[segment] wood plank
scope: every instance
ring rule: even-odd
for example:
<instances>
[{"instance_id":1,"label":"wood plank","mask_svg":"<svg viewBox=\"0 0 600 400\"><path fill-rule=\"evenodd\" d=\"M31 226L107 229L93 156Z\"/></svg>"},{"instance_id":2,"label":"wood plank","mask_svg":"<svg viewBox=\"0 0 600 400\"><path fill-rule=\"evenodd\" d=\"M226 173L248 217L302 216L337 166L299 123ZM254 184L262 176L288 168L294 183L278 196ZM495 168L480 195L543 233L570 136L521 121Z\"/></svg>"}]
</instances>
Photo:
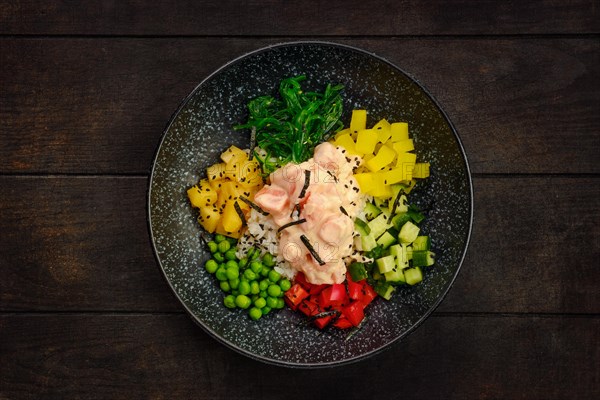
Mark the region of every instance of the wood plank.
<instances>
[{"instance_id":1,"label":"wood plank","mask_svg":"<svg viewBox=\"0 0 600 400\"><path fill-rule=\"evenodd\" d=\"M132 310L141 311L177 311L181 309L172 296L153 258L145 220L145 200L146 178L92 177L50 177L0 177L0 225L3 229L0 245L0 311ZM600 313L600 270L596 267L600 254L600 178L553 177L475 178L475 218L472 241L461 273L440 309L445 312L562 313Z\"/></svg>"},{"instance_id":2,"label":"wood plank","mask_svg":"<svg viewBox=\"0 0 600 400\"><path fill-rule=\"evenodd\" d=\"M179 103L201 80L227 61L250 50L286 39L170 39L24 39L0 38L0 83L0 144L0 173L146 173L163 129ZM474 173L600 173L597 156L600 152L600 42L594 38L570 39L410 39L339 40L377 53L396 63L424 83L446 109L461 135Z\"/></svg>"},{"instance_id":3,"label":"wood plank","mask_svg":"<svg viewBox=\"0 0 600 400\"><path fill-rule=\"evenodd\" d=\"M595 399L599 395L600 377L597 366L600 352L597 342L600 319L571 317L433 316L404 341L369 359L340 368L312 370L287 369L263 364L240 355L219 344L198 328L184 315L0 315L0 353L4 362L0 364L0 398L20 399L115 398L145 399L150 398L241 399L374 398L391 398L432 399L496 398ZM349 377L363 376L369 379L351 379L340 381L340 374Z\"/></svg>"},{"instance_id":4,"label":"wood plank","mask_svg":"<svg viewBox=\"0 0 600 400\"><path fill-rule=\"evenodd\" d=\"M149 4L143 1L100 1L93 4L58 0L39 2L28 0L14 1L2 0L0 4L0 34L31 34L46 35L59 34L114 35L363 35L525 34L598 33L600 29L598 4L591 0L571 1L567 4L548 0L520 1L482 1L467 0L448 2L432 0L385 1L369 2L333 0L314 1L307 5L272 0L243 2L233 0L160 2Z\"/></svg>"}]
</instances>

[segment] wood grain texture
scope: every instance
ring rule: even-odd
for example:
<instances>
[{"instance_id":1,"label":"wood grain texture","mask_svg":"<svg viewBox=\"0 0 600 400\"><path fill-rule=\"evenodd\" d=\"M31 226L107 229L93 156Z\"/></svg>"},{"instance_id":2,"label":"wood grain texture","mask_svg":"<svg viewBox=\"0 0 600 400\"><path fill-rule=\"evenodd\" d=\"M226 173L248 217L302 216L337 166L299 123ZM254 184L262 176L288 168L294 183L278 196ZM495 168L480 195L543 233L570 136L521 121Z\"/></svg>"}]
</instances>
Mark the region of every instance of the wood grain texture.
<instances>
[{"instance_id":1,"label":"wood grain texture","mask_svg":"<svg viewBox=\"0 0 600 400\"><path fill-rule=\"evenodd\" d=\"M437 0L361 1L324 0L299 2L290 2L273 0L240 2L235 0L158 2L104 0L93 3L51 0L42 2L29 0L14 1L2 0L0 4L0 34L74 35L214 35L406 35L537 34L600 33L600 7L592 0L571 1L567 4L548 0L520 1L489 1L463 0L450 2Z\"/></svg>"},{"instance_id":2,"label":"wood grain texture","mask_svg":"<svg viewBox=\"0 0 600 400\"><path fill-rule=\"evenodd\" d=\"M501 399L510 398L555 399L575 398L583 400L594 399L600 394L600 376L596 362L600 356L596 335L600 329L600 319L571 317L433 316L405 340L371 359L341 367L319 370L293 370L259 363L234 352L219 344L194 325L185 315L2 315L0 319L0 343L4 361L0 366L0 398L19 399L104 399L108 398L153 399L195 398L200 400L263 399L363 399L381 396L394 399Z\"/></svg>"},{"instance_id":3,"label":"wood grain texture","mask_svg":"<svg viewBox=\"0 0 600 400\"><path fill-rule=\"evenodd\" d=\"M0 311L177 311L181 310L160 273L152 254L145 218L146 178L90 177L0 177L0 197L2 236L0 240ZM523 177L519 178L475 178L475 211L473 236L466 260L455 284L439 310L446 312L554 313L600 314L600 270L596 267L600 254L600 179L596 177Z\"/></svg>"},{"instance_id":4,"label":"wood grain texture","mask_svg":"<svg viewBox=\"0 0 600 400\"><path fill-rule=\"evenodd\" d=\"M2 38L0 42L0 85L0 173L147 173L163 129L180 101L203 79L230 59L262 46L286 39L164 39L26 39ZM409 39L337 40L377 53L395 63L425 84L450 115L465 145L474 173L600 173L597 157L600 151L600 42L595 38L556 39Z\"/></svg>"}]
</instances>

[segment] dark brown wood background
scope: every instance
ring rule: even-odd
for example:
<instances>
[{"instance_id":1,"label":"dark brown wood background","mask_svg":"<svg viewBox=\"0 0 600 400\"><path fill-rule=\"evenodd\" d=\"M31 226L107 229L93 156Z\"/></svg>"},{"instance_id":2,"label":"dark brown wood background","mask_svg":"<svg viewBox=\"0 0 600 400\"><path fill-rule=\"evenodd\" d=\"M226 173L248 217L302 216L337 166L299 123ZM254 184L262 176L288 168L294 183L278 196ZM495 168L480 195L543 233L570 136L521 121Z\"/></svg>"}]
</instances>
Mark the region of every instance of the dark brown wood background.
<instances>
[{"instance_id":1,"label":"dark brown wood background","mask_svg":"<svg viewBox=\"0 0 600 400\"><path fill-rule=\"evenodd\" d=\"M409 0L405 1L157 1L0 1L0 399L179 399L319 399L323 398L464 399L594 399L600 397L600 3L592 0L554 1ZM436 312L406 340L373 358L351 365L325 370L292 370L259 363L231 351L210 338L187 317L163 280L152 254L145 218L145 192L153 153L169 117L181 101L202 79L227 61L264 45L299 39L319 39L359 46L385 57L417 77L439 99L458 129L469 157L474 178L475 212L472 242L457 282Z\"/></svg>"}]
</instances>

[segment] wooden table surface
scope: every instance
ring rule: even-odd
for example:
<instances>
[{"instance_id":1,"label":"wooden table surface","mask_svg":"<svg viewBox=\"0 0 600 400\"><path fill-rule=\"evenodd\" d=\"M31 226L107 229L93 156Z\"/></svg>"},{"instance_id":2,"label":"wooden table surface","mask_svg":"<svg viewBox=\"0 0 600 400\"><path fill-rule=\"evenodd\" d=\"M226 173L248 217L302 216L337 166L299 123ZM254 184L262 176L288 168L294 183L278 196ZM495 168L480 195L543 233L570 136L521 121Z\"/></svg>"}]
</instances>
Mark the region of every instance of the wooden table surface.
<instances>
[{"instance_id":1,"label":"wooden table surface","mask_svg":"<svg viewBox=\"0 0 600 400\"><path fill-rule=\"evenodd\" d=\"M0 1L0 399L321 399L330 398L507 399L591 399L600 397L600 4L594 0L476 1L256 1L97 1ZM259 363L232 351L212 339L192 322L170 291L153 257L146 222L145 196L152 157L166 123L182 99L205 77L229 60L264 45L302 39L317 39L358 46L387 58L422 81L449 113L465 146L473 174L475 203L473 235L466 259L453 288L438 310L407 339L374 357L351 365L323 370L294 370Z\"/></svg>"}]
</instances>

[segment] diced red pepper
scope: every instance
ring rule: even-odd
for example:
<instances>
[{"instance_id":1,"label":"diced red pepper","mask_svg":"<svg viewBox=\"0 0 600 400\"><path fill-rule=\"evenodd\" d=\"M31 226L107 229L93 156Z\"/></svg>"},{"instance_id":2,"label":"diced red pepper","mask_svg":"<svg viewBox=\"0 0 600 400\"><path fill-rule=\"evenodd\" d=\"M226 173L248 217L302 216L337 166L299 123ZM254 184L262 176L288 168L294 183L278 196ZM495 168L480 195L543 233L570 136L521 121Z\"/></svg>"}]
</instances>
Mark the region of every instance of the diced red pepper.
<instances>
[{"instance_id":1,"label":"diced red pepper","mask_svg":"<svg viewBox=\"0 0 600 400\"><path fill-rule=\"evenodd\" d=\"M362 289L363 296L360 300L365 306L369 305L378 295L375 291L366 281Z\"/></svg>"},{"instance_id":2,"label":"diced red pepper","mask_svg":"<svg viewBox=\"0 0 600 400\"><path fill-rule=\"evenodd\" d=\"M315 315L322 311L321 310L321 309L317 303L311 300L305 300L298 305L298 310L299 310L306 315L310 317Z\"/></svg>"},{"instance_id":3,"label":"diced red pepper","mask_svg":"<svg viewBox=\"0 0 600 400\"><path fill-rule=\"evenodd\" d=\"M318 304L325 308L330 307L338 307L343 305L347 303L347 297L345 285L341 284L333 284L324 289L319 295L318 300Z\"/></svg>"},{"instance_id":4,"label":"diced red pepper","mask_svg":"<svg viewBox=\"0 0 600 400\"><path fill-rule=\"evenodd\" d=\"M315 326L320 329L322 329L328 325L331 321L333 317L332 315L327 315L329 316L322 317L315 320L314 321Z\"/></svg>"},{"instance_id":5,"label":"diced red pepper","mask_svg":"<svg viewBox=\"0 0 600 400\"><path fill-rule=\"evenodd\" d=\"M292 310L296 310L296 309L301 302L309 296L309 294L299 283L295 283L290 289L286 291L284 295L284 299L286 303Z\"/></svg>"},{"instance_id":6,"label":"diced red pepper","mask_svg":"<svg viewBox=\"0 0 600 400\"><path fill-rule=\"evenodd\" d=\"M307 290L311 290L310 289L312 285L307 281L305 276L303 272L298 272L294 278L294 283L297 283L301 285Z\"/></svg>"},{"instance_id":7,"label":"diced red pepper","mask_svg":"<svg viewBox=\"0 0 600 400\"><path fill-rule=\"evenodd\" d=\"M366 282L366 280L362 280L358 282L355 282L351 280L350 274L347 274L347 280L348 294L351 300L360 300L363 296L362 290L363 290L364 285Z\"/></svg>"},{"instance_id":8,"label":"diced red pepper","mask_svg":"<svg viewBox=\"0 0 600 400\"><path fill-rule=\"evenodd\" d=\"M353 326L358 326L364 318L364 309L365 305L360 301L353 301L351 304L343 309L343 314Z\"/></svg>"},{"instance_id":9,"label":"diced red pepper","mask_svg":"<svg viewBox=\"0 0 600 400\"><path fill-rule=\"evenodd\" d=\"M347 329L353 326L352 324L346 317L342 316L338 318L334 324L334 326L340 329Z\"/></svg>"},{"instance_id":10,"label":"diced red pepper","mask_svg":"<svg viewBox=\"0 0 600 400\"><path fill-rule=\"evenodd\" d=\"M325 284L316 285L312 284L309 290L310 295L317 295L323 291L329 285Z\"/></svg>"}]
</instances>

